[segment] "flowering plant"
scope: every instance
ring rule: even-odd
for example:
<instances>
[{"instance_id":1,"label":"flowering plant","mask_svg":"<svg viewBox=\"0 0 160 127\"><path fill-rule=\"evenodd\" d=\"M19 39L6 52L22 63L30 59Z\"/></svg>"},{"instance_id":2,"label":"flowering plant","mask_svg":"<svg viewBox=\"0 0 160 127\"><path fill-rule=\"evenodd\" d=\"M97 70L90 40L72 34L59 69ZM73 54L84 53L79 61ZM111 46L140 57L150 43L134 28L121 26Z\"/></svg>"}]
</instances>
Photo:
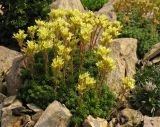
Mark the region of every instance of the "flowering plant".
<instances>
[{"instance_id":1,"label":"flowering plant","mask_svg":"<svg viewBox=\"0 0 160 127\"><path fill-rule=\"evenodd\" d=\"M37 73L40 69L35 70L34 66L41 65L39 64L43 63L45 76L38 79L40 80L44 79L47 83L52 82L54 89L54 94L55 98L63 102L70 107L73 107L73 104L80 108L85 108L81 104L74 102L70 105L71 98L79 96L81 97L81 101L85 106L89 104L84 103L85 98L90 94L94 93L93 100L97 100L95 105L99 105L102 100L102 99L110 97L104 92L105 83L106 85L107 74L114 69L114 61L108 55L111 51L110 47L112 39L118 35L121 28L120 22L110 22L105 15L95 15L92 11L82 13L77 10L52 10L49 14L50 20L48 21L36 20L36 25L29 27L27 31L27 39L24 32L22 37L22 31L12 36L22 45L21 50L27 58L29 57L28 61L33 63L28 66L31 73L32 73L31 78L33 80L37 79ZM97 69L96 73L94 74L91 72L90 65L85 66L86 64L86 59L88 59L88 64L93 61L92 66ZM69 91L73 91L68 95L70 98L66 100L66 95ZM114 96L109 91L108 95ZM89 54L88 58L85 57L88 52ZM44 57L37 57L38 55L42 55ZM73 113L77 113L77 111L74 110L73 109ZM94 113L96 117L99 113ZM95 96L99 95L99 99ZM96 57L92 58L93 54ZM113 103L111 100L111 106ZM99 37L94 36L98 35ZM81 116L85 117L86 115Z\"/></svg>"}]
</instances>

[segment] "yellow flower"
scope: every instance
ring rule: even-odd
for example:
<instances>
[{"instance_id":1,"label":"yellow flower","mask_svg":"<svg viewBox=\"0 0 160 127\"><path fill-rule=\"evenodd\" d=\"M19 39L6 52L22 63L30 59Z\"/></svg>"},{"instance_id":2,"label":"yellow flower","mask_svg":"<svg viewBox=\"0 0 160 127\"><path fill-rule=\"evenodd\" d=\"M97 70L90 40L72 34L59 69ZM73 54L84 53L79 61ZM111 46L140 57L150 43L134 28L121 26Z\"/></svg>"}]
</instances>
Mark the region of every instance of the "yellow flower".
<instances>
[{"instance_id":1,"label":"yellow flower","mask_svg":"<svg viewBox=\"0 0 160 127\"><path fill-rule=\"evenodd\" d=\"M49 34L49 30L45 27L40 27L37 31L39 32L37 34L40 40L44 40L47 39L47 38Z\"/></svg>"},{"instance_id":2,"label":"yellow flower","mask_svg":"<svg viewBox=\"0 0 160 127\"><path fill-rule=\"evenodd\" d=\"M45 26L46 24L44 21L40 20L35 20L36 24L39 26Z\"/></svg>"},{"instance_id":3,"label":"yellow flower","mask_svg":"<svg viewBox=\"0 0 160 127\"><path fill-rule=\"evenodd\" d=\"M96 82L97 81L93 78L89 76L91 75L87 72L86 73L79 75L78 85L77 89L78 91L81 95L95 86Z\"/></svg>"},{"instance_id":4,"label":"yellow flower","mask_svg":"<svg viewBox=\"0 0 160 127\"><path fill-rule=\"evenodd\" d=\"M27 31L31 38L33 39L36 31L37 30L37 26L30 26L30 28L29 26Z\"/></svg>"},{"instance_id":5,"label":"yellow flower","mask_svg":"<svg viewBox=\"0 0 160 127\"><path fill-rule=\"evenodd\" d=\"M27 47L26 48L22 48L22 52L26 53L28 55L33 55L39 51L39 49L38 44L37 44L33 41L27 41Z\"/></svg>"},{"instance_id":6,"label":"yellow flower","mask_svg":"<svg viewBox=\"0 0 160 127\"><path fill-rule=\"evenodd\" d=\"M55 10L50 10L52 11L48 14L50 18L57 18L65 16L66 12L66 11L62 9L59 9Z\"/></svg>"},{"instance_id":7,"label":"yellow flower","mask_svg":"<svg viewBox=\"0 0 160 127\"><path fill-rule=\"evenodd\" d=\"M58 52L57 52L59 56L60 56L65 60L67 61L70 60L71 56L70 58L70 51L71 53L72 49L68 47L65 47L65 46L61 44L62 45L58 45Z\"/></svg>"},{"instance_id":8,"label":"yellow flower","mask_svg":"<svg viewBox=\"0 0 160 127\"><path fill-rule=\"evenodd\" d=\"M122 84L126 87L130 89L134 89L135 87L135 80L129 77L126 77L122 79Z\"/></svg>"},{"instance_id":9,"label":"yellow flower","mask_svg":"<svg viewBox=\"0 0 160 127\"><path fill-rule=\"evenodd\" d=\"M53 70L57 70L60 71L63 67L64 63L64 59L63 61L62 57L57 56L57 57L53 59L51 66Z\"/></svg>"},{"instance_id":10,"label":"yellow flower","mask_svg":"<svg viewBox=\"0 0 160 127\"><path fill-rule=\"evenodd\" d=\"M100 44L96 53L97 57L101 59L102 58L107 56L111 51L111 49L109 48L107 48L101 45Z\"/></svg>"},{"instance_id":11,"label":"yellow flower","mask_svg":"<svg viewBox=\"0 0 160 127\"><path fill-rule=\"evenodd\" d=\"M13 38L15 38L18 42L19 46L22 47L23 45L24 39L26 39L27 35L28 34L23 33L26 31L22 30L19 30L18 33L14 34L13 33Z\"/></svg>"}]
</instances>

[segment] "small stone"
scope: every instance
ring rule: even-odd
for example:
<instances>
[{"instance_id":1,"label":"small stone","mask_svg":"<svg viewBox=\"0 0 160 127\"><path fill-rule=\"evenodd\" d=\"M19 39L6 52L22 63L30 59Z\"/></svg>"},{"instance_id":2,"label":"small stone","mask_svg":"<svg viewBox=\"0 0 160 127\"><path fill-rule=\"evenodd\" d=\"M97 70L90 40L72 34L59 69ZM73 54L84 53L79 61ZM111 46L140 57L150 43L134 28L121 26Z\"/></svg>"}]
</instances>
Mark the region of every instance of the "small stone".
<instances>
[{"instance_id":1,"label":"small stone","mask_svg":"<svg viewBox=\"0 0 160 127\"><path fill-rule=\"evenodd\" d=\"M86 118L83 124L83 127L108 127L108 123L105 119L97 118L98 119L93 118L90 114L87 118L87 120Z\"/></svg>"},{"instance_id":2,"label":"small stone","mask_svg":"<svg viewBox=\"0 0 160 127\"><path fill-rule=\"evenodd\" d=\"M16 98L16 96L11 96L9 97L4 99L3 106L8 106L13 103L13 102Z\"/></svg>"},{"instance_id":3,"label":"small stone","mask_svg":"<svg viewBox=\"0 0 160 127\"><path fill-rule=\"evenodd\" d=\"M35 112L37 112L44 111L42 109L37 106L33 104L27 104L27 107Z\"/></svg>"},{"instance_id":4,"label":"small stone","mask_svg":"<svg viewBox=\"0 0 160 127\"><path fill-rule=\"evenodd\" d=\"M143 117L142 113L136 110L127 108L121 111L119 116L120 118L119 119L121 119L121 117L122 117L126 119L125 122L126 123L120 123L124 126L121 127L129 127L134 125L138 125L141 124L142 120L143 122Z\"/></svg>"},{"instance_id":5,"label":"small stone","mask_svg":"<svg viewBox=\"0 0 160 127\"><path fill-rule=\"evenodd\" d=\"M2 103L6 97L4 94L0 93L0 103Z\"/></svg>"}]
</instances>

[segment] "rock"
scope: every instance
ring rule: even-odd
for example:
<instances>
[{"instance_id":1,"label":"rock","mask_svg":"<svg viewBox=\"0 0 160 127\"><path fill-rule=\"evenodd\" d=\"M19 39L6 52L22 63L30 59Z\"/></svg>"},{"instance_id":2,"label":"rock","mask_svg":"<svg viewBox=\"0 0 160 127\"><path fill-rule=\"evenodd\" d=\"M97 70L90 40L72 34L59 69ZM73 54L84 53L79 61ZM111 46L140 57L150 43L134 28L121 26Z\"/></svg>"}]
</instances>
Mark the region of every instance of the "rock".
<instances>
[{"instance_id":1,"label":"rock","mask_svg":"<svg viewBox=\"0 0 160 127\"><path fill-rule=\"evenodd\" d=\"M38 112L31 117L34 122L36 123L39 119L43 113L43 111L39 111L41 112Z\"/></svg>"},{"instance_id":2,"label":"rock","mask_svg":"<svg viewBox=\"0 0 160 127\"><path fill-rule=\"evenodd\" d=\"M1 4L0 7L0 15L3 15L2 6Z\"/></svg>"},{"instance_id":3,"label":"rock","mask_svg":"<svg viewBox=\"0 0 160 127\"><path fill-rule=\"evenodd\" d=\"M160 125L160 117L152 117L144 116L144 126L142 127L159 127Z\"/></svg>"},{"instance_id":4,"label":"rock","mask_svg":"<svg viewBox=\"0 0 160 127\"><path fill-rule=\"evenodd\" d=\"M98 119L93 118L90 114L85 121L84 120L83 127L108 127L108 123L105 119L97 118Z\"/></svg>"},{"instance_id":5,"label":"rock","mask_svg":"<svg viewBox=\"0 0 160 127\"><path fill-rule=\"evenodd\" d=\"M5 77L8 73L13 64L13 61L17 58L21 56L21 53L18 52L4 47L2 46L0 46L0 55L1 53L0 58L0 80L1 80L0 82L1 82L3 81ZM2 94L3 92L4 91L0 91ZM0 85L2 85L2 83L0 83ZM1 89L2 86L0 86ZM13 81L12 83L14 83ZM15 72L14 73L15 75Z\"/></svg>"},{"instance_id":6,"label":"rock","mask_svg":"<svg viewBox=\"0 0 160 127\"><path fill-rule=\"evenodd\" d=\"M32 122L30 116L26 115L22 116L17 116L19 117L12 115L12 111L9 109L5 109L2 114L1 125L1 127L33 127L34 123L33 120Z\"/></svg>"},{"instance_id":7,"label":"rock","mask_svg":"<svg viewBox=\"0 0 160 127\"><path fill-rule=\"evenodd\" d=\"M66 107L57 101L55 101L49 105L40 118L34 127L68 127L69 125L72 114L70 112Z\"/></svg>"},{"instance_id":8,"label":"rock","mask_svg":"<svg viewBox=\"0 0 160 127\"><path fill-rule=\"evenodd\" d=\"M14 102L16 98L16 96L9 96L11 97L6 97L8 98L4 99L3 106L8 106Z\"/></svg>"},{"instance_id":9,"label":"rock","mask_svg":"<svg viewBox=\"0 0 160 127\"><path fill-rule=\"evenodd\" d=\"M0 93L0 104L3 102L6 97L4 94Z\"/></svg>"},{"instance_id":10,"label":"rock","mask_svg":"<svg viewBox=\"0 0 160 127\"><path fill-rule=\"evenodd\" d=\"M160 43L158 43L154 45L144 56L143 62L144 61L153 61L151 62L156 63L160 62Z\"/></svg>"},{"instance_id":11,"label":"rock","mask_svg":"<svg viewBox=\"0 0 160 127\"><path fill-rule=\"evenodd\" d=\"M119 118L118 118L120 123L122 127L134 127L136 125L142 124L140 123L143 121L143 117L142 113L136 110L127 108L125 109L120 112Z\"/></svg>"},{"instance_id":12,"label":"rock","mask_svg":"<svg viewBox=\"0 0 160 127\"><path fill-rule=\"evenodd\" d=\"M7 94L11 96L12 95L16 95L17 93L17 92L21 86L22 82L20 75L21 75L21 68L24 67L25 67L25 57L23 56L19 56L19 57L14 59L12 66L9 71L7 75L6 74L5 79L7 83Z\"/></svg>"},{"instance_id":13,"label":"rock","mask_svg":"<svg viewBox=\"0 0 160 127\"><path fill-rule=\"evenodd\" d=\"M98 14L102 14L106 15L109 19L109 20L113 21L117 20L117 17L115 12L113 6L114 1L112 0L111 0L105 4L97 13Z\"/></svg>"},{"instance_id":14,"label":"rock","mask_svg":"<svg viewBox=\"0 0 160 127\"><path fill-rule=\"evenodd\" d=\"M69 9L67 10L73 9L77 9L83 12L84 10L84 9L83 5L82 5L80 0L57 0L55 1L50 5L51 9Z\"/></svg>"},{"instance_id":15,"label":"rock","mask_svg":"<svg viewBox=\"0 0 160 127\"><path fill-rule=\"evenodd\" d=\"M37 106L33 104L27 104L27 107L35 112L37 112L44 111L42 109Z\"/></svg>"},{"instance_id":16,"label":"rock","mask_svg":"<svg viewBox=\"0 0 160 127\"><path fill-rule=\"evenodd\" d=\"M115 61L116 67L108 76L107 78L108 82L110 88L117 93L117 95L121 92L122 86L123 88L121 81L124 77L128 76L132 78L136 72L136 65L137 61L138 61L136 52L137 50L137 40L132 38L119 38L121 39L117 39L113 40L113 41L111 45L112 53L111 51L110 57Z\"/></svg>"}]
</instances>

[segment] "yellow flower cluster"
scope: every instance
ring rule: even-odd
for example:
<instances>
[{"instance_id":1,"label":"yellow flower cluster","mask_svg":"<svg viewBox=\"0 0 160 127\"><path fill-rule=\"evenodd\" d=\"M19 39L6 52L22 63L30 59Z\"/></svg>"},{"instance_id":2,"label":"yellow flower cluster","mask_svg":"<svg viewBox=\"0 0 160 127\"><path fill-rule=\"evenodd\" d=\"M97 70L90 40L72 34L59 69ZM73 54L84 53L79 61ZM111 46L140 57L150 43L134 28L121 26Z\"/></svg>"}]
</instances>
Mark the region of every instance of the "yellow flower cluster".
<instances>
[{"instance_id":1,"label":"yellow flower cluster","mask_svg":"<svg viewBox=\"0 0 160 127\"><path fill-rule=\"evenodd\" d=\"M72 50L72 49L68 47L68 48L61 44L62 45L58 45L58 52L57 50L58 55L62 57L65 61L69 61L70 59L70 53Z\"/></svg>"},{"instance_id":2,"label":"yellow flower cluster","mask_svg":"<svg viewBox=\"0 0 160 127\"><path fill-rule=\"evenodd\" d=\"M15 38L18 42L19 46L22 48L24 44L25 43L23 43L27 36L27 33L26 35L24 30L19 30L18 33L14 34L13 33L13 38Z\"/></svg>"},{"instance_id":3,"label":"yellow flower cluster","mask_svg":"<svg viewBox=\"0 0 160 127\"><path fill-rule=\"evenodd\" d=\"M79 94L83 95L84 93L90 89L95 87L96 81L94 78L90 77L90 75L87 71L86 73L79 75L78 85L77 89L78 89Z\"/></svg>"},{"instance_id":4,"label":"yellow flower cluster","mask_svg":"<svg viewBox=\"0 0 160 127\"><path fill-rule=\"evenodd\" d=\"M135 80L130 77L124 77L126 78L122 79L122 84L126 87L130 89L134 89L135 87Z\"/></svg>"},{"instance_id":5,"label":"yellow flower cluster","mask_svg":"<svg viewBox=\"0 0 160 127\"><path fill-rule=\"evenodd\" d=\"M98 61L96 64L97 67L101 70L106 70L108 72L112 71L115 67L114 62L112 58L108 57L108 55L111 51L111 49L109 48L103 47L105 46L100 45L97 50L96 53L96 54Z\"/></svg>"},{"instance_id":6,"label":"yellow flower cluster","mask_svg":"<svg viewBox=\"0 0 160 127\"><path fill-rule=\"evenodd\" d=\"M22 52L23 52L28 55L31 56L29 55L33 55L37 53L38 51L38 44L37 44L33 41L27 41L27 47L26 48L22 48Z\"/></svg>"},{"instance_id":7,"label":"yellow flower cluster","mask_svg":"<svg viewBox=\"0 0 160 127\"><path fill-rule=\"evenodd\" d=\"M53 71L58 70L56 71L60 71L62 68L64 64L64 60L60 57L57 56L57 58L54 58L51 65Z\"/></svg>"},{"instance_id":8,"label":"yellow flower cluster","mask_svg":"<svg viewBox=\"0 0 160 127\"><path fill-rule=\"evenodd\" d=\"M33 39L34 38L37 28L37 26L32 26L28 27L28 30L27 31L33 41Z\"/></svg>"}]
</instances>

